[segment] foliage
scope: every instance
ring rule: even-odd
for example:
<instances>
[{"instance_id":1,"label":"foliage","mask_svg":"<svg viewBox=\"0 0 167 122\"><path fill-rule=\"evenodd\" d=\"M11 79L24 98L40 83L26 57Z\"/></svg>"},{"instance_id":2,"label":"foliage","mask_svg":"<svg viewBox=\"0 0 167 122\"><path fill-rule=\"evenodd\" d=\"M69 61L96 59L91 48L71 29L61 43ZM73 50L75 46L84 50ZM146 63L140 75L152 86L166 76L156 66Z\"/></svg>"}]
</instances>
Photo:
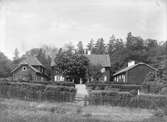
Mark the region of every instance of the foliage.
<instances>
[{"instance_id":1,"label":"foliage","mask_svg":"<svg viewBox=\"0 0 167 122\"><path fill-rule=\"evenodd\" d=\"M82 55L74 54L67 52L65 52L59 55L55 58L56 66L55 65L56 69L56 70L59 74L60 73L65 77L71 80L72 81L74 80L76 82L80 80L80 79L84 79L88 76L86 76L88 67L89 61L86 57Z\"/></svg>"},{"instance_id":2,"label":"foliage","mask_svg":"<svg viewBox=\"0 0 167 122\"><path fill-rule=\"evenodd\" d=\"M10 76L10 73L12 69L12 63L1 51L0 53L0 77L6 77Z\"/></svg>"},{"instance_id":3,"label":"foliage","mask_svg":"<svg viewBox=\"0 0 167 122\"><path fill-rule=\"evenodd\" d=\"M88 75L90 79L89 79L91 83L91 81L92 79L96 81L99 81L101 77L102 79L103 75L103 72L102 74L101 69L104 68L100 65L97 65L89 64L88 71Z\"/></svg>"},{"instance_id":4,"label":"foliage","mask_svg":"<svg viewBox=\"0 0 167 122\"><path fill-rule=\"evenodd\" d=\"M105 54L105 48L104 39L103 38L99 38L96 42L95 47L95 54Z\"/></svg>"},{"instance_id":5,"label":"foliage","mask_svg":"<svg viewBox=\"0 0 167 122\"><path fill-rule=\"evenodd\" d=\"M76 53L80 54L84 54L83 44L82 41L79 41L77 45L78 52Z\"/></svg>"},{"instance_id":6,"label":"foliage","mask_svg":"<svg viewBox=\"0 0 167 122\"><path fill-rule=\"evenodd\" d=\"M158 77L156 72L152 72L148 73L145 79L143 84L146 89L147 89L149 93L159 93L164 84L163 83L162 79L161 79Z\"/></svg>"}]
</instances>

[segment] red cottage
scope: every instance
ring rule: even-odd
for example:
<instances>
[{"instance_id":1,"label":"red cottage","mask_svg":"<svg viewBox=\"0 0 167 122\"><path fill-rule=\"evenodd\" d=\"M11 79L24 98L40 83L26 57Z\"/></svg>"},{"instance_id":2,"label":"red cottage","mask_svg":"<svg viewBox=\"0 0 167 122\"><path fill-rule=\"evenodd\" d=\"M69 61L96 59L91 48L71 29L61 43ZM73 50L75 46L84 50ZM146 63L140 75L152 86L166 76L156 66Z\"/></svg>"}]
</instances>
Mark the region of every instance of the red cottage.
<instances>
[{"instance_id":1,"label":"red cottage","mask_svg":"<svg viewBox=\"0 0 167 122\"><path fill-rule=\"evenodd\" d=\"M45 81L49 79L48 74L46 70L46 69L37 58L38 57L32 56L30 56L28 57L19 64L12 72L12 79L15 80L33 81Z\"/></svg>"},{"instance_id":2,"label":"red cottage","mask_svg":"<svg viewBox=\"0 0 167 122\"><path fill-rule=\"evenodd\" d=\"M136 64L133 62L130 63L128 63L128 67L125 68L119 71L114 74L113 73L114 82L117 83L133 84L140 85L142 84L146 76L149 72L155 72L158 70L149 65L145 63L140 63Z\"/></svg>"}]
</instances>

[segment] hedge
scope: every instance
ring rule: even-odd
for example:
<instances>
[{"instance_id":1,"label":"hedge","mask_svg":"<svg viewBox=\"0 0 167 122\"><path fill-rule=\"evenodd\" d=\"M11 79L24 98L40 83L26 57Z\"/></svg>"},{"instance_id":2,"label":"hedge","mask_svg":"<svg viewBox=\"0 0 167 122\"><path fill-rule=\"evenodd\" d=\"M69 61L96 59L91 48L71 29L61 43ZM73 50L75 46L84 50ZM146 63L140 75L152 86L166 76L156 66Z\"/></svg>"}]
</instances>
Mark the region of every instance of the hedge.
<instances>
[{"instance_id":1,"label":"hedge","mask_svg":"<svg viewBox=\"0 0 167 122\"><path fill-rule=\"evenodd\" d=\"M140 89L144 86L140 85L128 84L115 84L111 83L113 84L109 83L100 83L96 82L98 83L88 83L86 84L89 89L94 90L110 90L117 89L118 92L118 90L121 91L130 91L136 89L134 90Z\"/></svg>"},{"instance_id":2,"label":"hedge","mask_svg":"<svg viewBox=\"0 0 167 122\"><path fill-rule=\"evenodd\" d=\"M124 92L112 91L99 90L91 92L89 98L88 97L89 104L94 105L107 105L120 106L133 107L137 108L137 107L141 108L156 109L157 107L164 108L162 107L167 107L167 96L161 95L133 95L129 92Z\"/></svg>"},{"instance_id":3,"label":"hedge","mask_svg":"<svg viewBox=\"0 0 167 122\"><path fill-rule=\"evenodd\" d=\"M74 99L76 91L76 89L71 87L61 86L56 86L40 84L34 83L16 82L2 82L1 80L0 85L0 97L11 98L15 98L27 100L35 100L39 101L44 100L50 101L67 102L72 102Z\"/></svg>"}]
</instances>

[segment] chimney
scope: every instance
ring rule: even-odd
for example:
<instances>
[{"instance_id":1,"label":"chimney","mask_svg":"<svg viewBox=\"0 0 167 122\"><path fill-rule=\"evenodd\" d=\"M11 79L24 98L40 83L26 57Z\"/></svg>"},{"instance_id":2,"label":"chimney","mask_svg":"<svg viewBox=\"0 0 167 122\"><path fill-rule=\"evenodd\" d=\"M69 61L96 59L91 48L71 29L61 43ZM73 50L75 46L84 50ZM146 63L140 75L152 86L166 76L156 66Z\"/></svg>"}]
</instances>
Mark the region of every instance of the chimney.
<instances>
[{"instance_id":1,"label":"chimney","mask_svg":"<svg viewBox=\"0 0 167 122\"><path fill-rule=\"evenodd\" d=\"M128 63L128 67L135 65L135 61L129 61Z\"/></svg>"}]
</instances>

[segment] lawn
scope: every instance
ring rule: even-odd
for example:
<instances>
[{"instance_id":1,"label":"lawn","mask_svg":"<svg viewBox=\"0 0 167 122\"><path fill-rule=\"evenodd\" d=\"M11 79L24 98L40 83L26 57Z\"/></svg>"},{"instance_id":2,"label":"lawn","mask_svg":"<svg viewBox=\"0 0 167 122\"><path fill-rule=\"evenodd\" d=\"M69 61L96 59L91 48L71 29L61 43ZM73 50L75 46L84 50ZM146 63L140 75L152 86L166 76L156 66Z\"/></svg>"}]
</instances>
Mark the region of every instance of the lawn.
<instances>
[{"instance_id":1,"label":"lawn","mask_svg":"<svg viewBox=\"0 0 167 122\"><path fill-rule=\"evenodd\" d=\"M165 122L167 121L167 117L166 116L160 117L155 116L155 110L142 109L138 108L128 108L122 107L102 106L83 106L77 105L73 103L59 103L39 102L34 102L11 99L8 99L0 98L0 122L52 122Z\"/></svg>"}]
</instances>

